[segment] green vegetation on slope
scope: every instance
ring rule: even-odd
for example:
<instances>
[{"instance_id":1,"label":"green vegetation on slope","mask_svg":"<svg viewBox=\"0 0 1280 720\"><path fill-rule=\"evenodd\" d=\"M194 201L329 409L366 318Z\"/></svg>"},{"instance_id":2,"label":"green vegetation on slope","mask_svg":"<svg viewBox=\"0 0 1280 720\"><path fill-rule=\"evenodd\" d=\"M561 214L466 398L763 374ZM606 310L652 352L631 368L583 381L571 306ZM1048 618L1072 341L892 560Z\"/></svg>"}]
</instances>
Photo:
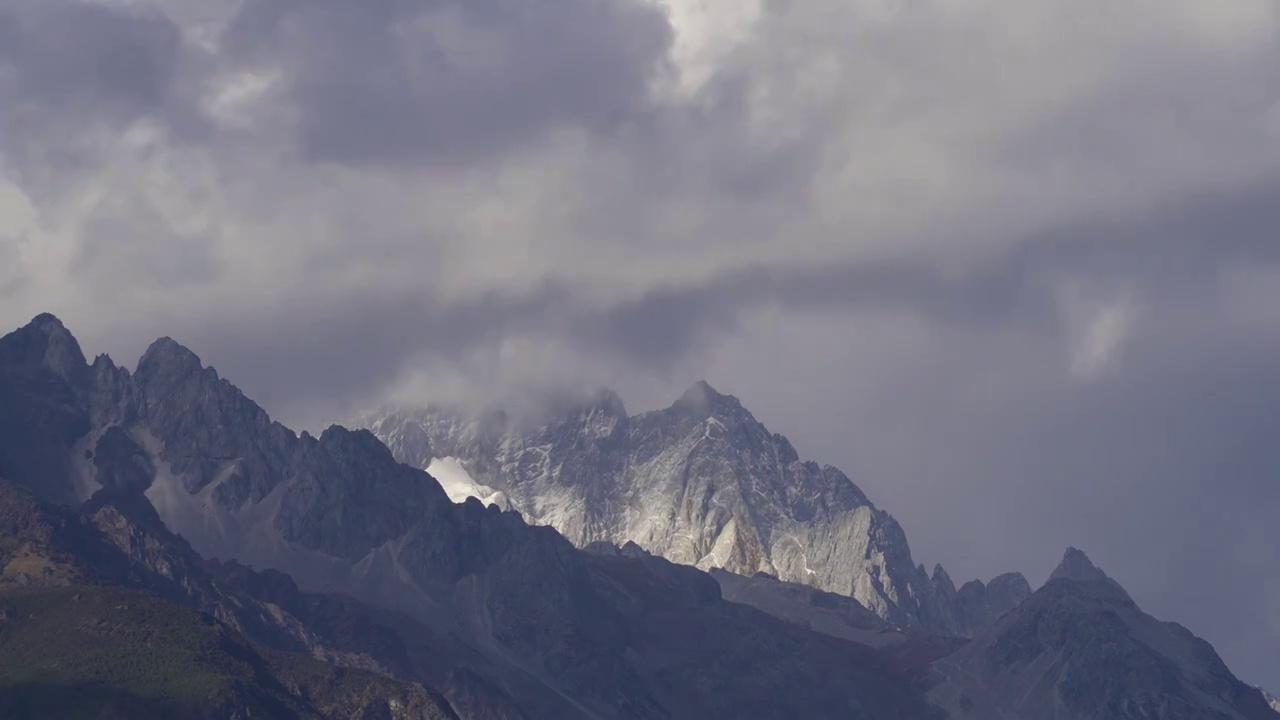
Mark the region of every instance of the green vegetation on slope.
<instances>
[{"instance_id":1,"label":"green vegetation on slope","mask_svg":"<svg viewBox=\"0 0 1280 720\"><path fill-rule=\"evenodd\" d=\"M6 588L0 591L0 717L13 718L290 718L444 718L452 715L420 686L364 672L337 668L311 658L259 649L210 616L143 593L112 588L74 587Z\"/></svg>"}]
</instances>

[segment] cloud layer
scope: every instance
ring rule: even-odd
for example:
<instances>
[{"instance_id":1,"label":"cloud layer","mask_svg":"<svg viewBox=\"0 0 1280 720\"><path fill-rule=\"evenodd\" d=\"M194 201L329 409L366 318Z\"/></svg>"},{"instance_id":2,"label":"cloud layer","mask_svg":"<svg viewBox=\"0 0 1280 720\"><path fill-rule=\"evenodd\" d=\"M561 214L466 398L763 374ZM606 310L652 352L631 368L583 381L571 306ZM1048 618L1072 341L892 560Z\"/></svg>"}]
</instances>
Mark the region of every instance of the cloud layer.
<instances>
[{"instance_id":1,"label":"cloud layer","mask_svg":"<svg viewBox=\"0 0 1280 720\"><path fill-rule=\"evenodd\" d=\"M843 467L906 525L922 560L948 563L956 577L1049 569L1065 544L1083 545L1150 609L1207 635L1246 679L1280 686L1280 537L1276 537L1280 318L1280 13L1273 1L861 0L548 0L536 6L511 0L202 0L0 0L0 325L13 328L46 309L62 316L92 349L131 359L156 335L180 337L284 420L310 428L387 397L488 400L524 390L614 384L635 409L664 405L698 377L734 394L808 454Z\"/></svg>"}]
</instances>

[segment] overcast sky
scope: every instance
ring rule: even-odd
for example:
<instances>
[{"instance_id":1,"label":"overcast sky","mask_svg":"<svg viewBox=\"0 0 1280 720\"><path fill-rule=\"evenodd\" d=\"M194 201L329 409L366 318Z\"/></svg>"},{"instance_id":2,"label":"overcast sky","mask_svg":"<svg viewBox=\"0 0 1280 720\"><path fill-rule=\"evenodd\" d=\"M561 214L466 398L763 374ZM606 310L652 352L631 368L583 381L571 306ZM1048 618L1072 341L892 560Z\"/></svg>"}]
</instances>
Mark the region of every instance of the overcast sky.
<instances>
[{"instance_id":1,"label":"overcast sky","mask_svg":"<svg viewBox=\"0 0 1280 720\"><path fill-rule=\"evenodd\" d=\"M385 399L487 401L532 388L613 385L634 412L667 404L699 377L736 396L806 456L841 467L905 525L918 561L944 563L958 580L1019 568L1040 583L1069 544L1083 548L1158 617L1180 621L1212 641L1242 678L1280 690L1280 5L1270 0L721 0L0 0L0 328L15 328L43 310L59 314L91 353L109 352L129 366L155 336L170 335L190 346L284 422L310 430Z\"/></svg>"}]
</instances>

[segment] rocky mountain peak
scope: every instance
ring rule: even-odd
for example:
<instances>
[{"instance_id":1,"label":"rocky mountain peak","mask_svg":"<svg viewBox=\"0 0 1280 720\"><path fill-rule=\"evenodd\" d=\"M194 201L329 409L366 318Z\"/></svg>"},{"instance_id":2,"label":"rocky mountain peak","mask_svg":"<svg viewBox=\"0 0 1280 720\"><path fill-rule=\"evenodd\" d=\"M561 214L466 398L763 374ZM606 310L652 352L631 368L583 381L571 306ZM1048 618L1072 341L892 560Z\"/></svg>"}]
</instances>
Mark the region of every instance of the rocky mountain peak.
<instances>
[{"instance_id":1,"label":"rocky mountain peak","mask_svg":"<svg viewBox=\"0 0 1280 720\"><path fill-rule=\"evenodd\" d=\"M720 393L704 380L700 380L681 395L673 405L672 409L703 418L707 417L738 414L746 412L737 397Z\"/></svg>"},{"instance_id":2,"label":"rocky mountain peak","mask_svg":"<svg viewBox=\"0 0 1280 720\"><path fill-rule=\"evenodd\" d=\"M387 446L371 432L365 429L350 430L340 425L332 425L323 431L318 440L319 447L331 453L356 453L375 458L380 462L396 462Z\"/></svg>"},{"instance_id":3,"label":"rocky mountain peak","mask_svg":"<svg viewBox=\"0 0 1280 720\"><path fill-rule=\"evenodd\" d=\"M4 365L31 368L42 367L67 381L77 385L87 371L87 362L77 341L58 318L51 314L46 313L37 316L26 326L0 339L0 364Z\"/></svg>"},{"instance_id":4,"label":"rocky mountain peak","mask_svg":"<svg viewBox=\"0 0 1280 720\"><path fill-rule=\"evenodd\" d=\"M1082 581L1105 581L1110 580L1109 576L1097 567L1093 563L1084 552L1071 546L1066 551L1062 561L1050 576L1050 580L1067 579Z\"/></svg>"},{"instance_id":5,"label":"rocky mountain peak","mask_svg":"<svg viewBox=\"0 0 1280 720\"><path fill-rule=\"evenodd\" d=\"M948 588L950 593L954 594L956 591L954 583L949 575L943 567L939 564L935 564L935 566L931 576L931 580L935 587L942 588Z\"/></svg>"},{"instance_id":6,"label":"rocky mountain peak","mask_svg":"<svg viewBox=\"0 0 1280 720\"><path fill-rule=\"evenodd\" d=\"M42 313L34 317L29 326L38 328L44 331L56 331L67 332L66 328L62 321L54 315L50 313Z\"/></svg>"},{"instance_id":7,"label":"rocky mountain peak","mask_svg":"<svg viewBox=\"0 0 1280 720\"><path fill-rule=\"evenodd\" d=\"M537 412L527 417L517 417L515 422L508 422L505 415L497 417L500 422L490 422L488 435L493 441L510 432L544 432L551 434L583 435L596 441L604 440L624 428L629 417L621 397L611 389L600 388L592 392L567 394L551 400Z\"/></svg>"},{"instance_id":8,"label":"rocky mountain peak","mask_svg":"<svg viewBox=\"0 0 1280 720\"><path fill-rule=\"evenodd\" d=\"M627 416L627 411L621 397L614 390L607 388L601 388L591 395L584 407L584 412L589 415L597 412L612 417L622 418Z\"/></svg>"},{"instance_id":9,"label":"rocky mountain peak","mask_svg":"<svg viewBox=\"0 0 1280 720\"><path fill-rule=\"evenodd\" d=\"M1006 573L994 579L987 586L987 592L999 597L1007 598L1007 605L1012 607L1032 596L1032 586L1021 573Z\"/></svg>"},{"instance_id":10,"label":"rocky mountain peak","mask_svg":"<svg viewBox=\"0 0 1280 720\"><path fill-rule=\"evenodd\" d=\"M136 373L141 376L159 373L171 373L188 374L202 371L203 366L201 360L194 352L169 337L163 337L152 343L139 361Z\"/></svg>"},{"instance_id":11,"label":"rocky mountain peak","mask_svg":"<svg viewBox=\"0 0 1280 720\"><path fill-rule=\"evenodd\" d=\"M700 397L719 397L720 393L713 388L705 379L699 379L687 390L684 395L696 395Z\"/></svg>"},{"instance_id":12,"label":"rocky mountain peak","mask_svg":"<svg viewBox=\"0 0 1280 720\"><path fill-rule=\"evenodd\" d=\"M1047 584L973 637L972 641L934 666L937 676L929 692L931 700L958 718L1016 717L1022 720L1133 720L1140 717L1168 720L1263 720L1274 717L1261 694L1234 677L1210 645L1176 623L1161 622L1143 612L1114 580L1110 579L1079 550L1072 548ZM1016 586L1016 577L999 581L1001 585Z\"/></svg>"}]
</instances>

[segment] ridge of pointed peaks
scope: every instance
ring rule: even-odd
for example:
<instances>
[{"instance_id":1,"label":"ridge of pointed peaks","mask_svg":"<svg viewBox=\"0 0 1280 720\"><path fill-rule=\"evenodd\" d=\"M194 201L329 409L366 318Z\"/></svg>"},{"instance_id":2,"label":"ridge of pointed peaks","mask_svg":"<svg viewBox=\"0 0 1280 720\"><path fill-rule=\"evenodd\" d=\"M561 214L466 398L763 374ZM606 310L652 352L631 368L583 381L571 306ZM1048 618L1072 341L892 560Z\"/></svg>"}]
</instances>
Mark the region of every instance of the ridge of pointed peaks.
<instances>
[{"instance_id":1,"label":"ridge of pointed peaks","mask_svg":"<svg viewBox=\"0 0 1280 720\"><path fill-rule=\"evenodd\" d=\"M1065 551L1063 559L1050 576L1050 581L1058 579L1067 579L1083 581L1105 581L1110 580L1109 576L1095 565L1084 552L1074 547L1070 547Z\"/></svg>"},{"instance_id":2,"label":"ridge of pointed peaks","mask_svg":"<svg viewBox=\"0 0 1280 720\"><path fill-rule=\"evenodd\" d=\"M151 344L140 359L137 366L137 374L144 374L150 371L166 370L197 371L202 369L203 365L199 357L192 351L171 338L166 336L158 339Z\"/></svg>"},{"instance_id":3,"label":"ridge of pointed peaks","mask_svg":"<svg viewBox=\"0 0 1280 720\"><path fill-rule=\"evenodd\" d=\"M332 424L323 431L318 439L319 445L332 451L349 451L353 450L370 451L383 456L387 460L393 460L391 453L384 443L368 430L363 428L354 430L338 424Z\"/></svg>"}]
</instances>

